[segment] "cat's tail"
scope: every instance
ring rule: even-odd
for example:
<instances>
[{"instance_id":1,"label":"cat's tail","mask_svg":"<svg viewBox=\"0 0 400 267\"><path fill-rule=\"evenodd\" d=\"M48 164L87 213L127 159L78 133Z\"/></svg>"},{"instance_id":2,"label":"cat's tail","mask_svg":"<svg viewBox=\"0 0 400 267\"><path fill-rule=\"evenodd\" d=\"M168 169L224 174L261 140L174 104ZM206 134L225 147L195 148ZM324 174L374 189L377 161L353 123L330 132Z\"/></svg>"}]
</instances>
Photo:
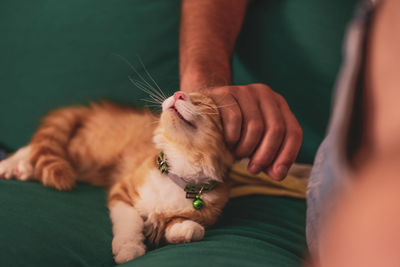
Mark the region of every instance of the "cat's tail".
<instances>
[{"instance_id":1,"label":"cat's tail","mask_svg":"<svg viewBox=\"0 0 400 267\"><path fill-rule=\"evenodd\" d=\"M30 161L34 169L34 177L39 180L45 185L53 187L59 190L71 190L75 183L77 175L68 158L67 148L70 140L82 122L89 110L87 107L78 107L60 108L50 113L43 119L42 123L30 142L31 151L30 156Z\"/></svg>"}]
</instances>

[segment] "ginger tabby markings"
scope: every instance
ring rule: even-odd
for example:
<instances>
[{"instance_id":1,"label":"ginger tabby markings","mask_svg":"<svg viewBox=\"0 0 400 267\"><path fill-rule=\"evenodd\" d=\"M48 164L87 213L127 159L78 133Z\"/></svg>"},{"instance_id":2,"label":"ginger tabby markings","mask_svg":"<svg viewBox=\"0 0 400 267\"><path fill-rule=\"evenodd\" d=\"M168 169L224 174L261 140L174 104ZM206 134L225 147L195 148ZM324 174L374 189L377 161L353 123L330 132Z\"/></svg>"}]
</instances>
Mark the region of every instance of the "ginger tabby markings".
<instances>
[{"instance_id":1,"label":"ginger tabby markings","mask_svg":"<svg viewBox=\"0 0 400 267\"><path fill-rule=\"evenodd\" d=\"M34 135L30 143L16 152L12 157L0 162L0 177L8 179L14 177L20 180L36 180L47 186L60 190L71 190L77 181L109 188L108 202L113 228L112 249L116 263L123 263L143 255L146 249L144 242L146 237L151 245L156 247L165 243L181 243L201 240L204 235L204 228L215 223L228 199L228 189L224 179L234 159L224 143L218 109L211 99L199 93L190 93L177 92L164 101L162 115L158 117L149 111L117 106L109 103L93 104L89 107L69 107L54 111L44 118L42 124ZM166 156L170 171L192 184L204 183L204 178L220 182L213 190L200 196L206 205L200 210L195 210L192 205L192 199L187 199L185 191L157 169L156 158L162 150Z\"/></svg>"}]
</instances>

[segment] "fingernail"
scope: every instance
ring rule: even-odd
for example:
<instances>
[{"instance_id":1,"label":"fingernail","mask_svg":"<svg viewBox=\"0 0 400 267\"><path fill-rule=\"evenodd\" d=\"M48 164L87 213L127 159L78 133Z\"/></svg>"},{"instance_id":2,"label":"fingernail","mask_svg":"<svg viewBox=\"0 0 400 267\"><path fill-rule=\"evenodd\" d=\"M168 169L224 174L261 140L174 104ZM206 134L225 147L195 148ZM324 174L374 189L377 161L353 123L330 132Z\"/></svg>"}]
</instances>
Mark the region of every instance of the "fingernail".
<instances>
[{"instance_id":1,"label":"fingernail","mask_svg":"<svg viewBox=\"0 0 400 267\"><path fill-rule=\"evenodd\" d=\"M288 168L288 167L284 165L280 165L277 169L277 172L281 179L285 178L287 176Z\"/></svg>"},{"instance_id":2,"label":"fingernail","mask_svg":"<svg viewBox=\"0 0 400 267\"><path fill-rule=\"evenodd\" d=\"M253 174L258 174L261 170L262 167L259 165L252 163L251 163L248 168L248 171Z\"/></svg>"}]
</instances>

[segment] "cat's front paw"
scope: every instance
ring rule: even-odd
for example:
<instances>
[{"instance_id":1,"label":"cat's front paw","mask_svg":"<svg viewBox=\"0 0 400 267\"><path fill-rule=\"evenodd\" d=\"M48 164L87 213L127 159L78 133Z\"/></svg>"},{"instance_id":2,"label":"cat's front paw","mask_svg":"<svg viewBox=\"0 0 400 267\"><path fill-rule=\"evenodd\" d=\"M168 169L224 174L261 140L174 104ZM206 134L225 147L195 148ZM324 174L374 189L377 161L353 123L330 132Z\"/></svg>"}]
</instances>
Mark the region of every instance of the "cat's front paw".
<instances>
[{"instance_id":1,"label":"cat's front paw","mask_svg":"<svg viewBox=\"0 0 400 267\"><path fill-rule=\"evenodd\" d=\"M124 237L120 238L118 237L114 237L112 243L112 249L114 257L114 259L117 264L121 264L129 261L141 256L145 254L146 248L144 244L140 241L139 242L135 240L129 240Z\"/></svg>"},{"instance_id":2,"label":"cat's front paw","mask_svg":"<svg viewBox=\"0 0 400 267\"><path fill-rule=\"evenodd\" d=\"M190 220L186 220L184 221L175 223L171 226L166 229L165 238L168 243L174 243L172 244L183 243L187 243L193 241L198 241L203 239L205 231L204 227L196 222Z\"/></svg>"}]
</instances>

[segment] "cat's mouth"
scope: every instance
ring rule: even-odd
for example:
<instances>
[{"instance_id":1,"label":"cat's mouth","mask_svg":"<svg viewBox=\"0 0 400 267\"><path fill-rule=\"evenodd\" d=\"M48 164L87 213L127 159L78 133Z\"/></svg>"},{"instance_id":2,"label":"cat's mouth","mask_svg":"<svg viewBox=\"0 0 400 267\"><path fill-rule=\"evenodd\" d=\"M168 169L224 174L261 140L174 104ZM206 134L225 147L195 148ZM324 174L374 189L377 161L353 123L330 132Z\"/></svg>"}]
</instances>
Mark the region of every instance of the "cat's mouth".
<instances>
[{"instance_id":1,"label":"cat's mouth","mask_svg":"<svg viewBox=\"0 0 400 267\"><path fill-rule=\"evenodd\" d=\"M169 108L171 110L185 123L189 126L195 128L197 127L191 122L185 119L181 113L179 112L175 106L173 106Z\"/></svg>"}]
</instances>

